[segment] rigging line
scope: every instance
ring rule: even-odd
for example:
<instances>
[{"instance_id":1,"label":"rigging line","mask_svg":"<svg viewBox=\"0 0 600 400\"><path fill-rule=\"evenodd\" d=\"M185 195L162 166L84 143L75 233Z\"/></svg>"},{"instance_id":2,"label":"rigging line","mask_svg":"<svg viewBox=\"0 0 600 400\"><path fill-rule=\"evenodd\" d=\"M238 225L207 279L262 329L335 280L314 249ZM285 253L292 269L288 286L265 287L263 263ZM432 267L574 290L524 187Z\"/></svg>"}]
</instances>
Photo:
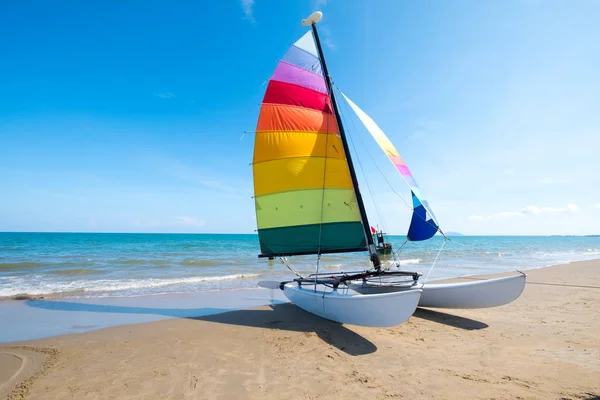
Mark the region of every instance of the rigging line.
<instances>
[{"instance_id":1,"label":"rigging line","mask_svg":"<svg viewBox=\"0 0 600 400\"><path fill-rule=\"evenodd\" d=\"M362 165L361 158L360 158L356 149L352 135L348 134L350 142L358 160L359 166L369 192L374 204L381 224L383 229L385 230L385 227L383 221L378 203L369 183L369 181ZM341 110L339 110L340 115L344 122L348 125L347 120ZM354 130L357 130L352 119L351 119ZM338 91L340 92L338 87Z\"/></svg>"},{"instance_id":2,"label":"rigging line","mask_svg":"<svg viewBox=\"0 0 600 400\"><path fill-rule=\"evenodd\" d=\"M384 174L375 161L367 147L360 136L359 135L359 139L363 147L366 151L369 157L377 169L380 174L384 179L390 188L404 203L410 210L413 210L413 207L409 205L402 195L399 194ZM339 87L335 86L338 91L338 92L342 93ZM355 128L354 120L352 118L351 120L354 128Z\"/></svg>"},{"instance_id":3,"label":"rigging line","mask_svg":"<svg viewBox=\"0 0 600 400\"><path fill-rule=\"evenodd\" d=\"M325 152L323 172L323 182L322 187L321 206L319 232L318 246L317 261L314 292L316 293L317 289L317 279L319 271L321 256L321 249L322 233L323 223L324 209L325 191L327 171L327 158L328 145L330 122L331 119L327 118L326 128L325 143ZM331 103L333 94L329 92L329 87L328 89L329 102ZM313 34L313 41L315 41L315 45L319 45L317 44ZM319 59L320 64L324 62ZM338 130L343 129L337 126ZM323 296L325 293L325 288L323 291Z\"/></svg>"},{"instance_id":4,"label":"rigging line","mask_svg":"<svg viewBox=\"0 0 600 400\"><path fill-rule=\"evenodd\" d=\"M429 270L425 279L424 280L423 284L424 286L427 281L431 272L437 261L439 256L441 253L447 241L447 239L445 239L442 244L442 245L439 250Z\"/></svg>"},{"instance_id":5,"label":"rigging line","mask_svg":"<svg viewBox=\"0 0 600 400\"><path fill-rule=\"evenodd\" d=\"M299 277L302 278L304 277L295 270L293 268L289 263L287 260L287 257L279 257L280 261L293 273Z\"/></svg>"},{"instance_id":6,"label":"rigging line","mask_svg":"<svg viewBox=\"0 0 600 400\"><path fill-rule=\"evenodd\" d=\"M361 137L359 134L358 136L363 148L367 151L368 156L388 185L392 190L404 203L413 213L411 214L415 215L414 210L394 188L378 166ZM382 223L382 227L385 228L379 209L377 201L371 190L368 180L365 176L368 188L376 208L379 218ZM400 265L401 260L398 257L399 253L407 243L409 239L407 239L398 250L394 253L392 258L397 264L398 270L401 270ZM441 251L441 248L432 265L427 276L429 275ZM353 118L350 118L354 131L357 131ZM357 157L359 160L359 164L364 176L365 173L357 153ZM446 240L449 240L441 230L438 225L438 231L440 231ZM351 142L356 154L356 149L352 137ZM428 222L427 219L417 214L424 222ZM335 86L340 94L344 97L339 87ZM441 247L445 246L445 240ZM342 114L342 118L346 119Z\"/></svg>"},{"instance_id":7,"label":"rigging line","mask_svg":"<svg viewBox=\"0 0 600 400\"><path fill-rule=\"evenodd\" d=\"M600 286L583 285L573 284L559 283L537 282L533 282L528 280L527 285L535 284L536 285L545 285L552 286L567 287L571 287L591 289L600 289ZM494 279L492 278L481 278L465 276L466 277L458 277L455 279L460 279L480 281L485 281L489 279ZM513 276L518 276L517 274Z\"/></svg>"},{"instance_id":8,"label":"rigging line","mask_svg":"<svg viewBox=\"0 0 600 400\"><path fill-rule=\"evenodd\" d=\"M387 183L391 189L404 203L411 211L415 209L410 205L407 202L394 188L387 178L383 173L379 167L375 162L368 149L364 144L361 137L359 136L361 143L367 152L373 163L379 172ZM435 224L436 223L438 231L447 239L449 240L448 238L442 231L439 227L438 221L434 219ZM417 216L423 220L424 222L428 222L426 218L421 216L417 214ZM343 95L339 87L335 86L339 92ZM406 183L406 179L402 176L401 177ZM431 214L429 211L426 212Z\"/></svg>"},{"instance_id":9,"label":"rigging line","mask_svg":"<svg viewBox=\"0 0 600 400\"><path fill-rule=\"evenodd\" d=\"M379 204L377 197L372 190L363 167L359 156L354 143L354 139L351 137L352 146L359 160L360 166L365 180L371 197L375 206L383 231L387 231L384 220L382 216ZM350 119L355 136L357 131L354 119L350 117ZM358 135L359 139L364 148L364 143L362 142L362 138ZM339 93L343 95L337 86L335 86L338 90ZM371 161L374 163L373 159L374 158L370 157ZM341 116L346 120L345 116Z\"/></svg>"},{"instance_id":10,"label":"rigging line","mask_svg":"<svg viewBox=\"0 0 600 400\"><path fill-rule=\"evenodd\" d=\"M401 263L400 265L401 260L398 258L397 258L406 244L408 243L408 239L407 238L397 251L396 250L393 254L394 261L398 263L398 265L397 266L400 271L400 269Z\"/></svg>"},{"instance_id":11,"label":"rigging line","mask_svg":"<svg viewBox=\"0 0 600 400\"><path fill-rule=\"evenodd\" d=\"M314 292L318 291L317 290L317 279L319 271L321 255L322 227L323 229L324 204L325 191L327 168L327 154L329 134L329 118L328 120L326 130L327 131L326 136L325 150L326 152L324 160L323 177L323 181L321 201L321 209L320 216L319 233L318 246L317 261Z\"/></svg>"},{"instance_id":12,"label":"rigging line","mask_svg":"<svg viewBox=\"0 0 600 400\"><path fill-rule=\"evenodd\" d=\"M320 245L321 233L320 231L319 240L319 251L317 255L317 264L316 268L315 281L314 291L316 294L317 288L317 283L319 271L321 255L320 250Z\"/></svg>"},{"instance_id":13,"label":"rigging line","mask_svg":"<svg viewBox=\"0 0 600 400\"><path fill-rule=\"evenodd\" d=\"M357 135L363 147L366 151L371 161L375 166L378 170L381 175L386 181L392 190L397 194L412 212L414 207L410 207L401 195L397 193L385 176L377 164L366 146L360 135ZM375 196L373 194L370 186L365 176L368 188L374 203L380 220L382 224L382 227L385 231L385 226L380 212L378 203ZM393 252L393 259L397 264L398 270L401 270L400 265L401 260L397 257L408 242L408 238L394 254ZM354 131L357 131L355 123L353 118L350 118ZM360 162L360 158L357 156L363 175L365 175L364 171ZM356 153L354 142L351 137L351 142L355 152ZM343 96L339 87L335 86L340 94ZM346 120L344 115L341 116ZM427 219L422 219L425 221Z\"/></svg>"}]
</instances>

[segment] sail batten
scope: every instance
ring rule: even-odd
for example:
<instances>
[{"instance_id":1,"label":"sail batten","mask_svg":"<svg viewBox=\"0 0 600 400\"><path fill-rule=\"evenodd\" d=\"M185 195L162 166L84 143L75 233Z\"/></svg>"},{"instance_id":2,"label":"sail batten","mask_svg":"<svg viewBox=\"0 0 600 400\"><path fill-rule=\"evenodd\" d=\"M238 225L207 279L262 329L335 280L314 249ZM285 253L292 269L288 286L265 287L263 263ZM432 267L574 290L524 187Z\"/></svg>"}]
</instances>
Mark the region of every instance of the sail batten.
<instances>
[{"instance_id":1,"label":"sail batten","mask_svg":"<svg viewBox=\"0 0 600 400\"><path fill-rule=\"evenodd\" d=\"M291 47L278 65L267 86L256 129L253 164L255 202L257 225L262 256L281 256L367 250L367 245L356 195L339 130L316 47L312 31L309 31Z\"/></svg>"},{"instance_id":2,"label":"sail batten","mask_svg":"<svg viewBox=\"0 0 600 400\"><path fill-rule=\"evenodd\" d=\"M413 204L413 213L407 236L408 240L415 241L427 240L436 234L439 229L438 224L432 211L428 203L425 199L410 170L390 140L374 121L371 117L370 117L343 93L342 95L391 162L409 187L410 187Z\"/></svg>"}]
</instances>

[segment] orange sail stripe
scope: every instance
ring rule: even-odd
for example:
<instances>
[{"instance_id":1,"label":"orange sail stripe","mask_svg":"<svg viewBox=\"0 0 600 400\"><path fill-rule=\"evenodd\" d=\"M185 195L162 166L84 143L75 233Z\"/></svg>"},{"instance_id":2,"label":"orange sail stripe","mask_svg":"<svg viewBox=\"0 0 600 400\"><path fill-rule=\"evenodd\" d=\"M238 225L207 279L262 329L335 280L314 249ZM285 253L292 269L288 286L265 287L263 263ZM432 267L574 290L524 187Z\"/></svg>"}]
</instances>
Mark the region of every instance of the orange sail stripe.
<instances>
[{"instance_id":1,"label":"orange sail stripe","mask_svg":"<svg viewBox=\"0 0 600 400\"><path fill-rule=\"evenodd\" d=\"M275 104L262 104L257 126L257 131L297 131L327 133L339 134L335 115L301 107Z\"/></svg>"}]
</instances>

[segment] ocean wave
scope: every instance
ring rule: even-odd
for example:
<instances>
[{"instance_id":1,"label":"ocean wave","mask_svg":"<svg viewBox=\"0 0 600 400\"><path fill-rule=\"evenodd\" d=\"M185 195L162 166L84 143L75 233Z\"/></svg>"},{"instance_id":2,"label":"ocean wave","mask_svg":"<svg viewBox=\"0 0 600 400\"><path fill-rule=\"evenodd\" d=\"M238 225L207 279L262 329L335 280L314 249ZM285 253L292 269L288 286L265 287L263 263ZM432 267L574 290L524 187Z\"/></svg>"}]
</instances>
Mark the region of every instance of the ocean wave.
<instances>
[{"instance_id":1,"label":"ocean wave","mask_svg":"<svg viewBox=\"0 0 600 400\"><path fill-rule=\"evenodd\" d=\"M402 266L421 263L424 260L420 259L406 259L404 260L387 260L382 263L384 266L388 266L389 267L398 265Z\"/></svg>"},{"instance_id":2,"label":"ocean wave","mask_svg":"<svg viewBox=\"0 0 600 400\"><path fill-rule=\"evenodd\" d=\"M91 269L60 269L58 270L53 271L50 273L54 275L67 276L88 275L90 275L101 274L105 272Z\"/></svg>"},{"instance_id":3,"label":"ocean wave","mask_svg":"<svg viewBox=\"0 0 600 400\"><path fill-rule=\"evenodd\" d=\"M256 278L261 274L233 274L231 275L209 276L178 278L170 278L162 279L158 278L109 280L110 279L96 280L78 280L66 282L42 282L34 283L29 279L20 279L14 283L9 287L0 288L0 298L8 298L17 295L30 295L34 296L78 292L94 293L123 291L132 290L139 290L178 285L189 285L228 280Z\"/></svg>"},{"instance_id":4,"label":"ocean wave","mask_svg":"<svg viewBox=\"0 0 600 400\"><path fill-rule=\"evenodd\" d=\"M189 266L214 266L222 264L222 262L219 262L211 260L187 260L179 262L179 264Z\"/></svg>"},{"instance_id":5,"label":"ocean wave","mask_svg":"<svg viewBox=\"0 0 600 400\"><path fill-rule=\"evenodd\" d=\"M0 263L0 270L20 269L40 267L51 267L55 265L55 264L46 263L40 262L16 262L12 263Z\"/></svg>"},{"instance_id":6,"label":"ocean wave","mask_svg":"<svg viewBox=\"0 0 600 400\"><path fill-rule=\"evenodd\" d=\"M164 265L169 265L175 263L175 261L173 260L148 259L118 259L114 262L117 264L126 265L146 265L151 264L155 265L159 264ZM90 261L92 260L87 260Z\"/></svg>"},{"instance_id":7,"label":"ocean wave","mask_svg":"<svg viewBox=\"0 0 600 400\"><path fill-rule=\"evenodd\" d=\"M216 266L222 264L222 262L212 260L190 259L186 260L164 259L117 259L113 264L124 265L158 267L170 267L178 265L189 266Z\"/></svg>"},{"instance_id":8,"label":"ocean wave","mask_svg":"<svg viewBox=\"0 0 600 400\"><path fill-rule=\"evenodd\" d=\"M424 260L420 259L408 259L404 260L400 260L400 265L403 265L416 264L420 263Z\"/></svg>"}]
</instances>

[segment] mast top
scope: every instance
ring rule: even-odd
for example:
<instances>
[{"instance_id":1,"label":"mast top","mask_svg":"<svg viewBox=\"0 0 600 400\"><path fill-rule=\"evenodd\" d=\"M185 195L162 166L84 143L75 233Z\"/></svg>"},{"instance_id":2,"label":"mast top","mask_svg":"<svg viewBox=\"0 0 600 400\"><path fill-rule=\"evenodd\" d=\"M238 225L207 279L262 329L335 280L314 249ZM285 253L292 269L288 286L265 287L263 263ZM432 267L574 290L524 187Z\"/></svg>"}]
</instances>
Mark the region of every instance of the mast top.
<instances>
[{"instance_id":1,"label":"mast top","mask_svg":"<svg viewBox=\"0 0 600 400\"><path fill-rule=\"evenodd\" d=\"M313 24L315 24L321 20L322 16L322 12L318 11L314 11L308 18L302 20L302 25L305 26L310 26Z\"/></svg>"}]
</instances>

